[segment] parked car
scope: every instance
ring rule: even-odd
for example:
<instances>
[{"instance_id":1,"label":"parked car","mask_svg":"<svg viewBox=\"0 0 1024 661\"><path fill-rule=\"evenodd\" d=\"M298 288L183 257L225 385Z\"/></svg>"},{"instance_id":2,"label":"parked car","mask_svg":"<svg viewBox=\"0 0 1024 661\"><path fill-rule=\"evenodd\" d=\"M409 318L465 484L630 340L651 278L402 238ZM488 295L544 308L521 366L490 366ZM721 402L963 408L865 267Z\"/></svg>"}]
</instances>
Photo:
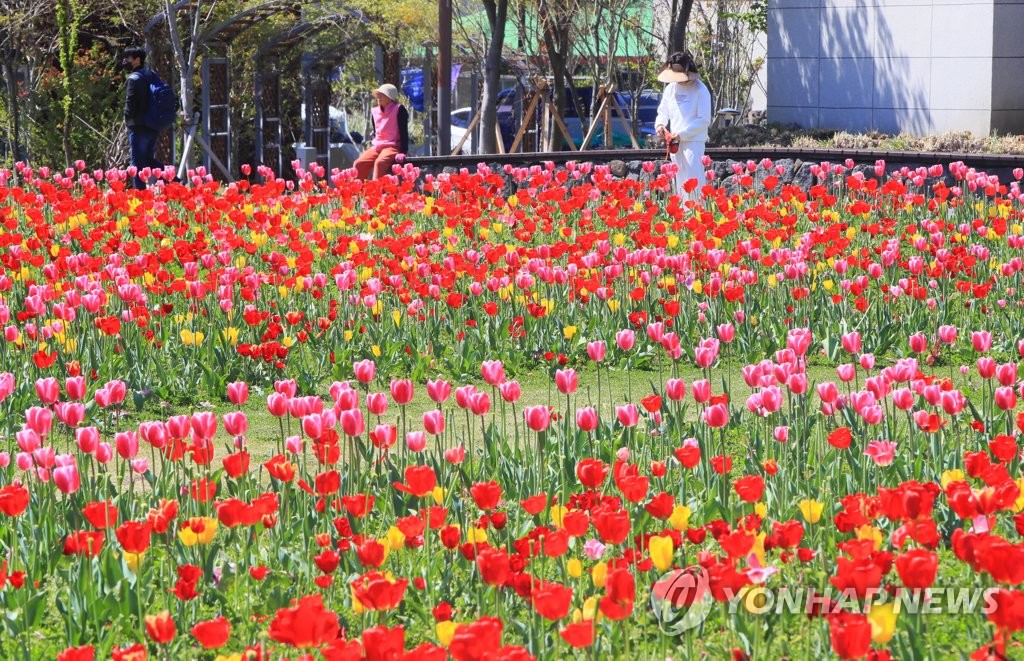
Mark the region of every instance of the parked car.
<instances>
[{"instance_id":1,"label":"parked car","mask_svg":"<svg viewBox=\"0 0 1024 661\"><path fill-rule=\"evenodd\" d=\"M564 120L571 136L577 147L581 146L587 131L591 126L590 114L593 107L592 103L594 89L588 85L574 89L582 107L582 113L576 109L572 95L566 89L566 111ZM610 109L612 120L612 148L631 147L630 131L631 127L630 105L624 95L616 91L614 95L619 107L612 105ZM605 147L604 138L603 117L597 117L592 119L597 125L588 148Z\"/></svg>"},{"instance_id":2,"label":"parked car","mask_svg":"<svg viewBox=\"0 0 1024 661\"><path fill-rule=\"evenodd\" d=\"M499 92L497 100L497 120L505 150L509 149L516 133L514 105L516 93L516 88L506 88ZM475 113L474 109L470 107L463 107L451 112L451 150L454 150L468 130ZM472 135L462 145L461 154L473 154Z\"/></svg>"},{"instance_id":3,"label":"parked car","mask_svg":"<svg viewBox=\"0 0 1024 661\"><path fill-rule=\"evenodd\" d=\"M641 143L648 142L653 142L657 140L655 125L658 107L661 101L662 93L656 90L646 89L639 94L636 111L636 121L638 132L638 139ZM633 95L624 93L623 95L631 110L633 107Z\"/></svg>"}]
</instances>

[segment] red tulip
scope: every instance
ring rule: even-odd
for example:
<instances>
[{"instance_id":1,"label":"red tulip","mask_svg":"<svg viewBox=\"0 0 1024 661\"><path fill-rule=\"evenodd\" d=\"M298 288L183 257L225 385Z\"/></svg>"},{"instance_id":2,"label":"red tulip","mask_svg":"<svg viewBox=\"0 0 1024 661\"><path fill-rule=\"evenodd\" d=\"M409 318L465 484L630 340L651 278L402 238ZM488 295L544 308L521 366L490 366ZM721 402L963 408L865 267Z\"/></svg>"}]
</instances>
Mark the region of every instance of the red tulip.
<instances>
[{"instance_id":1,"label":"red tulip","mask_svg":"<svg viewBox=\"0 0 1024 661\"><path fill-rule=\"evenodd\" d=\"M221 647L227 643L230 637L231 629L230 621L222 616L215 618L215 619L199 622L192 627L191 632L196 641L205 649L216 649Z\"/></svg>"},{"instance_id":2,"label":"red tulip","mask_svg":"<svg viewBox=\"0 0 1024 661\"><path fill-rule=\"evenodd\" d=\"M156 643L161 644L166 644L171 642L176 634L176 626L174 620L168 611L164 611L156 615L147 615L145 618L145 628L147 636Z\"/></svg>"}]
</instances>

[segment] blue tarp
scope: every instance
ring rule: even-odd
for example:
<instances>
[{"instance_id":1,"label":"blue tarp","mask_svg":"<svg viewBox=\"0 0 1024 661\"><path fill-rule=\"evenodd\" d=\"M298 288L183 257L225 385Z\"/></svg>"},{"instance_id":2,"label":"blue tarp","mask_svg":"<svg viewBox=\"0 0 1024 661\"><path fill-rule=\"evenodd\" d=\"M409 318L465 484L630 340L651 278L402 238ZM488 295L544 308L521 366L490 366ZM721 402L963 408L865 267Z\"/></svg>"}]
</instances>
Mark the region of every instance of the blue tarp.
<instances>
[{"instance_id":1,"label":"blue tarp","mask_svg":"<svg viewBox=\"0 0 1024 661\"><path fill-rule=\"evenodd\" d=\"M418 112L424 112L424 77L422 68L408 68L401 71L401 88L404 95L409 99L411 107ZM452 65L451 74L451 89L454 92L459 74L461 70L461 64Z\"/></svg>"}]
</instances>

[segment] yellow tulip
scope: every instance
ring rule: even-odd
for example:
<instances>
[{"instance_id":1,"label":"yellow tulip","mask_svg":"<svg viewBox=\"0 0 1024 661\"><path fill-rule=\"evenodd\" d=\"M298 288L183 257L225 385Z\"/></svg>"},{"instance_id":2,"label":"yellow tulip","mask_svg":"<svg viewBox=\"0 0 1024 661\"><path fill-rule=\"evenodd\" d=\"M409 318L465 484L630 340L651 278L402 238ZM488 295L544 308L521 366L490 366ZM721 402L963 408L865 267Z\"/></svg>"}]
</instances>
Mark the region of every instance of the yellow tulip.
<instances>
[{"instance_id":1,"label":"yellow tulip","mask_svg":"<svg viewBox=\"0 0 1024 661\"><path fill-rule=\"evenodd\" d=\"M137 553L129 553L125 552L123 556L126 564L133 573L138 573L138 567L144 558L145 552L136 554Z\"/></svg>"},{"instance_id":2,"label":"yellow tulip","mask_svg":"<svg viewBox=\"0 0 1024 661\"><path fill-rule=\"evenodd\" d=\"M754 507L754 512L762 519L766 517L767 511L767 505L763 502L757 502Z\"/></svg>"},{"instance_id":3,"label":"yellow tulip","mask_svg":"<svg viewBox=\"0 0 1024 661\"><path fill-rule=\"evenodd\" d=\"M652 536L649 541L649 553L653 563L658 570L663 572L671 567L673 563L674 547L671 537L667 536Z\"/></svg>"},{"instance_id":4,"label":"yellow tulip","mask_svg":"<svg viewBox=\"0 0 1024 661\"><path fill-rule=\"evenodd\" d=\"M687 529L691 512L690 508L684 505L676 505L673 509L672 515L669 518L669 522L675 531L683 531Z\"/></svg>"},{"instance_id":5,"label":"yellow tulip","mask_svg":"<svg viewBox=\"0 0 1024 661\"><path fill-rule=\"evenodd\" d=\"M876 604L872 606L867 616L871 626L872 641L877 644L884 645L888 643L893 637L895 633L897 615L895 611L895 601L882 604Z\"/></svg>"},{"instance_id":6,"label":"yellow tulip","mask_svg":"<svg viewBox=\"0 0 1024 661\"><path fill-rule=\"evenodd\" d=\"M824 505L817 501L810 499L806 499L798 502L798 507L805 521L810 524L815 524L819 522L823 513Z\"/></svg>"},{"instance_id":7,"label":"yellow tulip","mask_svg":"<svg viewBox=\"0 0 1024 661\"><path fill-rule=\"evenodd\" d=\"M442 487L436 486L433 490L431 495L436 505L440 505L443 503L446 492Z\"/></svg>"},{"instance_id":8,"label":"yellow tulip","mask_svg":"<svg viewBox=\"0 0 1024 661\"><path fill-rule=\"evenodd\" d=\"M568 508L564 506L555 504L550 508L550 517L553 524L558 527L562 527L564 517L568 510Z\"/></svg>"},{"instance_id":9,"label":"yellow tulip","mask_svg":"<svg viewBox=\"0 0 1024 661\"><path fill-rule=\"evenodd\" d=\"M965 480L965 472L959 469L951 469L942 472L940 484L944 491L951 483Z\"/></svg>"},{"instance_id":10,"label":"yellow tulip","mask_svg":"<svg viewBox=\"0 0 1024 661\"><path fill-rule=\"evenodd\" d=\"M1017 498L1012 507L1012 512L1017 513L1024 510L1024 478L1018 478L1015 480L1017 485L1020 490L1021 495Z\"/></svg>"},{"instance_id":11,"label":"yellow tulip","mask_svg":"<svg viewBox=\"0 0 1024 661\"><path fill-rule=\"evenodd\" d=\"M856 529L855 532L858 540L872 540L875 551L881 550L883 538L882 531L868 524L864 524Z\"/></svg>"},{"instance_id":12,"label":"yellow tulip","mask_svg":"<svg viewBox=\"0 0 1024 661\"><path fill-rule=\"evenodd\" d=\"M572 340L575 336L578 330L576 326L569 325L571 326L566 326L563 330L563 334L566 340Z\"/></svg>"},{"instance_id":13,"label":"yellow tulip","mask_svg":"<svg viewBox=\"0 0 1024 661\"><path fill-rule=\"evenodd\" d=\"M474 527L467 532L467 536L470 542L475 543L484 543L488 541L487 533L486 529Z\"/></svg>"},{"instance_id":14,"label":"yellow tulip","mask_svg":"<svg viewBox=\"0 0 1024 661\"><path fill-rule=\"evenodd\" d=\"M570 577L575 578L579 578L582 573L582 564L580 560L576 558L571 558L567 563L567 571Z\"/></svg>"},{"instance_id":15,"label":"yellow tulip","mask_svg":"<svg viewBox=\"0 0 1024 661\"><path fill-rule=\"evenodd\" d=\"M599 589L604 588L606 583L608 570L607 563L603 562L599 562L591 569L591 576L595 587Z\"/></svg>"},{"instance_id":16,"label":"yellow tulip","mask_svg":"<svg viewBox=\"0 0 1024 661\"><path fill-rule=\"evenodd\" d=\"M392 551L397 551L404 547L406 536L395 526L391 526L387 532L386 541Z\"/></svg>"},{"instance_id":17,"label":"yellow tulip","mask_svg":"<svg viewBox=\"0 0 1024 661\"><path fill-rule=\"evenodd\" d=\"M451 642L459 625L453 621L436 622L435 629L438 641L442 646L447 647Z\"/></svg>"}]
</instances>

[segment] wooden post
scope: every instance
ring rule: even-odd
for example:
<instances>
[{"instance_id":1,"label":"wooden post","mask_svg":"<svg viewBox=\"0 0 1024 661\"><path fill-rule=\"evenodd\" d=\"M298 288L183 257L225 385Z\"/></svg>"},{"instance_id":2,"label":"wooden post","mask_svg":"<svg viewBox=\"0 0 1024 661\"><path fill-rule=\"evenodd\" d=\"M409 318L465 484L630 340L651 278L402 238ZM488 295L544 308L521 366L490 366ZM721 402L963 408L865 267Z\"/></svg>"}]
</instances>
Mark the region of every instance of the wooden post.
<instances>
[{"instance_id":1,"label":"wooden post","mask_svg":"<svg viewBox=\"0 0 1024 661\"><path fill-rule=\"evenodd\" d=\"M482 111L478 110L472 119L465 133L450 154L454 156L460 154L462 148L473 133L481 118Z\"/></svg>"},{"instance_id":2,"label":"wooden post","mask_svg":"<svg viewBox=\"0 0 1024 661\"><path fill-rule=\"evenodd\" d=\"M588 149L597 127L597 121L592 121L585 136L584 135L583 143L580 148L580 152ZM606 114L608 102L608 98L606 95L602 100L600 105L596 113L596 116L600 116Z\"/></svg>"},{"instance_id":3,"label":"wooden post","mask_svg":"<svg viewBox=\"0 0 1024 661\"><path fill-rule=\"evenodd\" d=\"M527 126L527 118L532 118L536 110L537 103L540 99L540 95L534 91L526 111L523 115L523 120L520 127L515 136L512 145L510 146L509 153L515 153L519 146L524 136Z\"/></svg>"}]
</instances>

